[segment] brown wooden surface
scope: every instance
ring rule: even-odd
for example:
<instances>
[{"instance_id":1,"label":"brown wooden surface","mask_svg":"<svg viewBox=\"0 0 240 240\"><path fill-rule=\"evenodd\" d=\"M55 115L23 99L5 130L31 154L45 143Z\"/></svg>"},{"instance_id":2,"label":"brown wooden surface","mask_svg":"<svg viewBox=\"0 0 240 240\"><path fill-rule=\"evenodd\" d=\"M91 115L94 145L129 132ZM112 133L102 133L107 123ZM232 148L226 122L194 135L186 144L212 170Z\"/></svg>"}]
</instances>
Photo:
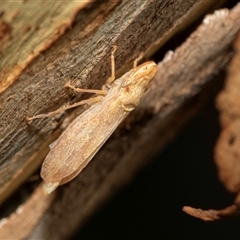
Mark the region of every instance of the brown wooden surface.
<instances>
[{"instance_id":1,"label":"brown wooden surface","mask_svg":"<svg viewBox=\"0 0 240 240\"><path fill-rule=\"evenodd\" d=\"M64 117L48 119L36 120L30 123L26 121L26 115L30 116L40 113L46 113L74 100L76 95L70 91L64 88L65 83L70 80L76 85L86 88L100 88L110 75L110 58L111 44L119 45L116 55L117 69L121 70L126 69L126 62L131 63L138 56L141 51L145 52L152 46L156 46L156 42L161 44L175 31L182 25L192 20L190 12L197 8L199 13L204 9L214 4L214 2L194 1L182 2L181 6L173 2L158 2L153 1L107 1L102 3L96 2L79 13L71 30L67 32L50 48L36 59L7 90L1 94L1 114L0 137L1 141L0 150L1 161L0 166L0 203L8 196L35 169L40 165L44 157L49 150L48 145L56 139L59 134L74 117L79 114L79 110L69 111ZM188 14L191 18L187 19ZM195 14L195 18L199 15Z\"/></svg>"},{"instance_id":2,"label":"brown wooden surface","mask_svg":"<svg viewBox=\"0 0 240 240\"><path fill-rule=\"evenodd\" d=\"M0 74L0 93L9 87L18 77L21 73L33 59L46 49L62 35L71 25L80 9L84 8L91 1L70 1L63 2L61 1L52 2L42 1L1 1L0 12L0 47L1 51Z\"/></svg>"},{"instance_id":3,"label":"brown wooden surface","mask_svg":"<svg viewBox=\"0 0 240 240\"><path fill-rule=\"evenodd\" d=\"M7 219L1 221L0 238L12 237L34 239L38 238L47 239L65 239L70 236L79 224L83 224L90 215L105 199L116 191L120 186L129 181L137 170L173 137L186 121L192 117L211 92L206 85L213 77L226 63L229 59L231 52L229 47L239 29L240 6L239 5L229 13L227 10L216 13L205 19L201 27L176 51L174 55L168 54L164 62L160 63L157 75L150 88L140 105L118 129L80 176L70 183L58 189L52 196L43 196L38 187L30 199ZM62 87L69 80L82 87L100 87L110 74L109 59L111 45L116 43L119 47L117 53L117 69L131 61L142 51L150 52L156 42L161 43L167 39L181 24L188 22L187 17L193 8L203 6L207 2L199 1L183 1L180 6L177 2L135 1L133 2L95 3L79 15L72 29L68 32L53 46L47 51L36 59L13 85L1 95L2 126L1 137L1 178L2 199L7 196L11 185L15 187L14 178L19 183L28 164L34 162L33 168L38 165L33 161L39 162L47 151L47 145L66 127L67 123L79 113L79 109L55 119L46 119L27 124L24 116L38 113L44 113L54 109L69 101L72 95ZM204 88L205 92L193 101L187 102Z\"/></svg>"}]
</instances>

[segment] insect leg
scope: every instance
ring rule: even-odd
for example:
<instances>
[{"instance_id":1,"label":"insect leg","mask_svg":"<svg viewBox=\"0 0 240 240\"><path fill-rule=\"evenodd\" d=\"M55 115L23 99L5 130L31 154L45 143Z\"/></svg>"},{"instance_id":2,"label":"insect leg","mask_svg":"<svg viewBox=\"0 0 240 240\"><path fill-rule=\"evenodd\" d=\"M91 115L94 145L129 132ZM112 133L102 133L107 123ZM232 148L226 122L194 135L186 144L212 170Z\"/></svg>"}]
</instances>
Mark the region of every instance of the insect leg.
<instances>
[{"instance_id":1,"label":"insect leg","mask_svg":"<svg viewBox=\"0 0 240 240\"><path fill-rule=\"evenodd\" d=\"M26 117L27 121L33 120L34 119L41 118L50 117L56 114L64 111L68 109L76 107L82 105L87 104L91 104L101 101L103 97L102 96L99 96L91 98L69 105L66 105L54 111L50 112L46 114L42 114L36 115L32 117L28 117L28 116Z\"/></svg>"},{"instance_id":2,"label":"insect leg","mask_svg":"<svg viewBox=\"0 0 240 240\"><path fill-rule=\"evenodd\" d=\"M65 85L65 87L68 87L72 89L77 92L84 93L94 93L98 95L106 95L107 93L107 91L103 89L102 90L94 89L87 89L77 88L70 84L70 82L67 82Z\"/></svg>"},{"instance_id":3,"label":"insect leg","mask_svg":"<svg viewBox=\"0 0 240 240\"><path fill-rule=\"evenodd\" d=\"M138 62L143 58L143 53L141 52L139 56L134 60L133 64L133 68L137 67Z\"/></svg>"},{"instance_id":4,"label":"insect leg","mask_svg":"<svg viewBox=\"0 0 240 240\"><path fill-rule=\"evenodd\" d=\"M112 83L115 79L115 53L117 49L117 45L113 45L113 48L111 54L111 77L109 77L106 83L106 85Z\"/></svg>"}]
</instances>

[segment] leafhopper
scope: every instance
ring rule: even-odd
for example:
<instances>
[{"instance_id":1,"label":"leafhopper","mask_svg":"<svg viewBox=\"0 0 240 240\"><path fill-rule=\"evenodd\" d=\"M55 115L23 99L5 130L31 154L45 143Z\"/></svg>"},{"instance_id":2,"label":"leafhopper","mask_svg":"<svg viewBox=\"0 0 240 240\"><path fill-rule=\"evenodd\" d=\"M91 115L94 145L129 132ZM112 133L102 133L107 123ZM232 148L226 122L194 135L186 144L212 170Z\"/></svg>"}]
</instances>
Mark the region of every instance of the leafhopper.
<instances>
[{"instance_id":1,"label":"leafhopper","mask_svg":"<svg viewBox=\"0 0 240 240\"><path fill-rule=\"evenodd\" d=\"M117 47L113 46L111 57L111 65L112 75L103 86L101 90L85 89L76 88L67 82L66 87L69 87L78 92L86 92L95 93L97 96L74 104L65 106L55 111L46 114L42 114L31 117L27 117L27 120L32 120L37 118L48 117L65 110L74 107L84 104L91 104L92 106L80 115L71 123L54 144L44 161L41 170L41 176L44 181L43 188L43 193L48 194L55 190L58 186L68 182L77 176L90 161L118 126L138 104L143 94L147 89L149 84L156 74L157 66L154 62L149 61L137 66L138 59L134 60L134 65L132 69L119 78L115 80L115 62L114 55Z\"/></svg>"}]
</instances>

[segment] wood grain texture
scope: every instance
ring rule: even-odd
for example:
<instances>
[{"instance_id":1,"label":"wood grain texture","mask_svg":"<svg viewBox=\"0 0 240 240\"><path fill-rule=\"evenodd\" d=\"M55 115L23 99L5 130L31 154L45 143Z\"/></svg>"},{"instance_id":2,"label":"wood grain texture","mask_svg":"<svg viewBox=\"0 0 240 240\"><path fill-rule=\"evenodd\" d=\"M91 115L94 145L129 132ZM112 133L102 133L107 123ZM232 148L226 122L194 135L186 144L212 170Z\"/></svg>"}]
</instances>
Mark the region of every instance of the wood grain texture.
<instances>
[{"instance_id":1,"label":"wood grain texture","mask_svg":"<svg viewBox=\"0 0 240 240\"><path fill-rule=\"evenodd\" d=\"M0 20L0 48L1 52L0 71L0 93L9 87L18 77L21 73L33 59L45 50L63 34L71 25L80 9L84 8L91 1L58 1L54 2L42 1L1 1L0 12L1 13Z\"/></svg>"},{"instance_id":2,"label":"wood grain texture","mask_svg":"<svg viewBox=\"0 0 240 240\"><path fill-rule=\"evenodd\" d=\"M0 127L0 203L23 182L41 163L48 150L47 145L54 141L72 119L84 109L76 110L52 119L43 119L30 124L26 120L26 115L30 116L40 113L45 113L56 109L64 104L78 100L80 96L73 93L64 88L65 83L70 80L76 86L87 88L100 88L110 75L110 53L112 44L118 45L118 50L116 55L117 69L121 72L130 63L138 56L140 52L144 52L152 46L163 42L182 25L187 24L193 20L191 12L198 9L200 13L195 15L196 19L201 12L211 7L217 2L195 1L182 1L181 4L174 1L112 1L96 2L83 9L76 18L72 28L50 48L36 58L13 84L1 94L0 99L1 122ZM187 15L192 17L189 21Z\"/></svg>"}]
</instances>

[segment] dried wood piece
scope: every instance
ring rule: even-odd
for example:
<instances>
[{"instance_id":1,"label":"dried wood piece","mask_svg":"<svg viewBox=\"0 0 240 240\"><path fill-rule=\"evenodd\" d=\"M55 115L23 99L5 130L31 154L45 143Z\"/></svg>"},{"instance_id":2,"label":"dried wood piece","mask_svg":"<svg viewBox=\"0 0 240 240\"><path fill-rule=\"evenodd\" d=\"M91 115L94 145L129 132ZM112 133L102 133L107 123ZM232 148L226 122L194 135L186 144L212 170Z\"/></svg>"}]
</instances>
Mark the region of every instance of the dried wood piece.
<instances>
[{"instance_id":1,"label":"dried wood piece","mask_svg":"<svg viewBox=\"0 0 240 240\"><path fill-rule=\"evenodd\" d=\"M67 2L59 1L53 2L43 1L39 2L39 1L1 1L0 34L0 47L1 51L0 72L0 94L11 85L34 58L49 47L54 42L71 26L77 13L91 2L90 0L84 1L65 1Z\"/></svg>"},{"instance_id":2,"label":"dried wood piece","mask_svg":"<svg viewBox=\"0 0 240 240\"><path fill-rule=\"evenodd\" d=\"M215 149L215 161L218 168L218 172L220 180L229 191L236 194L236 198L233 205L220 210L212 210L214 209L207 210L197 209L185 206L183 211L197 218L199 218L205 221L209 221L218 220L223 218L235 216L240 214L240 138L240 104L239 106L240 98L240 72L239 68L240 64L240 35L239 35L234 44L235 54L228 68L226 80L224 88L218 96L216 100L216 105L220 112L221 133L217 141Z\"/></svg>"},{"instance_id":3,"label":"dried wood piece","mask_svg":"<svg viewBox=\"0 0 240 240\"><path fill-rule=\"evenodd\" d=\"M236 193L240 191L240 143L240 100L240 68L239 70L240 62L240 34L234 44L235 54L228 68L227 76L224 89L219 95L217 99L216 104L220 112L220 121L222 128L222 130L215 148L215 160L218 167L220 179L229 191Z\"/></svg>"},{"instance_id":4,"label":"dried wood piece","mask_svg":"<svg viewBox=\"0 0 240 240\"><path fill-rule=\"evenodd\" d=\"M4 236L6 237L1 238L10 239L26 239L29 235L37 223L45 213L54 200L55 194L44 196L42 191L42 187L38 187L33 194L24 205L21 205L16 209L17 210L13 213L6 219L5 218L1 219L0 226L1 229L4 229ZM31 211L31 215L25 215L27 208L29 213ZM16 226L18 226L23 230L21 231L17 228L16 230ZM23 220L23 218L18 216L23 216L23 213L25 216Z\"/></svg>"},{"instance_id":5,"label":"dried wood piece","mask_svg":"<svg viewBox=\"0 0 240 240\"><path fill-rule=\"evenodd\" d=\"M236 205L232 205L224 209L218 210L211 209L207 210L198 209L187 206L185 206L183 207L183 211L192 216L196 218L198 218L205 221L210 221L219 220L223 218L229 217L233 217L239 214L240 212L240 208Z\"/></svg>"}]
</instances>

